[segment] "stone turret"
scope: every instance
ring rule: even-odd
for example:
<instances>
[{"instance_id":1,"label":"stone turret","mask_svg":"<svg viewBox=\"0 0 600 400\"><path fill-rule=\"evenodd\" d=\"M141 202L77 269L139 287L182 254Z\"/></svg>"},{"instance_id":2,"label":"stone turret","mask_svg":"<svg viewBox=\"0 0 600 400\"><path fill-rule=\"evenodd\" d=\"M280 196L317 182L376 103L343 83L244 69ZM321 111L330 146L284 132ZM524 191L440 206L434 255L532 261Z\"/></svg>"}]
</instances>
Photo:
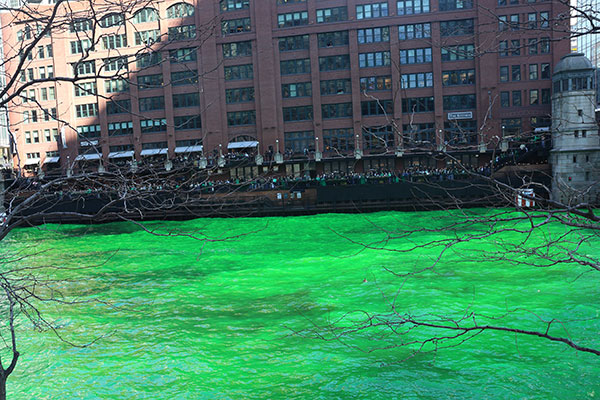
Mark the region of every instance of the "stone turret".
<instances>
[{"instance_id":1,"label":"stone turret","mask_svg":"<svg viewBox=\"0 0 600 400\"><path fill-rule=\"evenodd\" d=\"M591 63L583 54L577 53L565 55L555 67L553 78L552 117L552 130L553 146L550 157L550 162L552 166L553 182L552 193L553 199L569 204L577 204L583 202L598 204L600 197L600 139L598 133L598 126L595 116L595 70Z\"/></svg>"}]
</instances>

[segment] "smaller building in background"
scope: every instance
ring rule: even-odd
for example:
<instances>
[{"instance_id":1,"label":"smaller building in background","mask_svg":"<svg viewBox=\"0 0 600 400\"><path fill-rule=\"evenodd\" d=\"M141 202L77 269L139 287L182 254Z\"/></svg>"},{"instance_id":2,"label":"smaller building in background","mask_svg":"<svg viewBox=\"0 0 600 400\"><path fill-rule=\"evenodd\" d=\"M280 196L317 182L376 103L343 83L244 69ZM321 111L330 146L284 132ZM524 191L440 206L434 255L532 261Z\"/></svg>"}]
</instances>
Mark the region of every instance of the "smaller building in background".
<instances>
[{"instance_id":1,"label":"smaller building in background","mask_svg":"<svg viewBox=\"0 0 600 400\"><path fill-rule=\"evenodd\" d=\"M553 177L552 195L554 200L573 205L585 202L596 204L600 201L600 146L597 123L595 113L596 108L595 69L590 60L581 53L573 53L563 57L556 66L553 76L552 117L552 125L553 147L550 158Z\"/></svg>"}]
</instances>

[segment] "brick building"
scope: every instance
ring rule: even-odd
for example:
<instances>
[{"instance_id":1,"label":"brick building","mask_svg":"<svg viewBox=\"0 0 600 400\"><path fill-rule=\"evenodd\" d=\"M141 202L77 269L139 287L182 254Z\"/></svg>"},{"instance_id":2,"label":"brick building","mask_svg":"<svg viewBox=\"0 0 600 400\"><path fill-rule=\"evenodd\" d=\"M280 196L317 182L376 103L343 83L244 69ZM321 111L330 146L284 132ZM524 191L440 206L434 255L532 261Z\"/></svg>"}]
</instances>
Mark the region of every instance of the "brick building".
<instances>
[{"instance_id":1,"label":"brick building","mask_svg":"<svg viewBox=\"0 0 600 400\"><path fill-rule=\"evenodd\" d=\"M416 166L441 167L447 164L439 152L448 152L468 164L483 164L501 145L502 138L515 139L533 132L537 128L550 126L552 66L569 51L569 39L562 32L566 7L559 1L503 0L227 0L217 1L199 0L195 2L149 1L138 7L130 3L120 10L97 3L98 20L92 20L84 2L70 2L72 21L42 36L19 71L14 58L6 66L9 77L17 74L21 84L51 77L81 77L76 86L66 81L33 83L10 106L10 121L20 154L20 164L34 170L40 168L61 169L124 160L201 155L215 163L220 153L235 152L262 156L265 164L272 160L286 163L288 172L310 168L318 171L388 169ZM34 24L4 13L1 17L6 58L38 37ZM236 174L257 174L252 157L248 168L237 170ZM38 9L48 13L56 6L39 4Z\"/></svg>"}]
</instances>

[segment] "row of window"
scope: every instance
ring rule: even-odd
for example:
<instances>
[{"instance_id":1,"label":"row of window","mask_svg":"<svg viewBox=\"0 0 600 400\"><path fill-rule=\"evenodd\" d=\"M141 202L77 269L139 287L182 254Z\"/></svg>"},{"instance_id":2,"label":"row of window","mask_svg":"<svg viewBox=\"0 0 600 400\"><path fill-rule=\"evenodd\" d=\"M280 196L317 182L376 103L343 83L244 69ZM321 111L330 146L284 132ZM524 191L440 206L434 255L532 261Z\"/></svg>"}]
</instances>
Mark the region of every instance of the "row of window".
<instances>
[{"instance_id":1,"label":"row of window","mask_svg":"<svg viewBox=\"0 0 600 400\"><path fill-rule=\"evenodd\" d=\"M58 142L58 131L57 127L52 129L44 129L41 136L40 131L36 130L30 131L25 131L25 144L39 143L43 141L50 143L51 142ZM39 159L39 154L38 157Z\"/></svg>"},{"instance_id":2,"label":"row of window","mask_svg":"<svg viewBox=\"0 0 600 400\"><path fill-rule=\"evenodd\" d=\"M196 130L202 127L200 115L187 115L185 116L175 116L173 119L173 126L175 131L184 130ZM149 134L166 132L167 128L167 121L164 117L157 119L139 120L141 134ZM107 132L108 136L119 136L133 134L133 122L129 121L121 122L109 123ZM85 125L77 127L78 136L82 139L93 139L101 137L101 127L98 123L94 125Z\"/></svg>"},{"instance_id":3,"label":"row of window","mask_svg":"<svg viewBox=\"0 0 600 400\"><path fill-rule=\"evenodd\" d=\"M542 63L540 64L529 64L528 69L528 74L529 80L546 79L551 79L551 71L549 63ZM500 66L500 82L517 81L522 81L521 65L513 65L511 66Z\"/></svg>"},{"instance_id":4,"label":"row of window","mask_svg":"<svg viewBox=\"0 0 600 400\"><path fill-rule=\"evenodd\" d=\"M521 50L526 48L530 55L543 54L549 54L551 49L550 44L550 38L530 38L523 42L523 46L520 39L504 40L499 42L498 51L500 57L516 56L520 56L522 52Z\"/></svg>"},{"instance_id":5,"label":"row of window","mask_svg":"<svg viewBox=\"0 0 600 400\"><path fill-rule=\"evenodd\" d=\"M501 107L520 107L525 105L523 101L522 91L520 90L510 92L508 91L502 91L500 94L500 101ZM551 92L549 88L542 89L529 89L528 103L529 105L550 104L551 102Z\"/></svg>"},{"instance_id":6,"label":"row of window","mask_svg":"<svg viewBox=\"0 0 600 400\"><path fill-rule=\"evenodd\" d=\"M509 29L514 31L521 29L548 29L550 26L550 14L547 10L539 13L535 12L531 12L523 15L523 19L520 14L504 15L498 16L499 28L500 31L505 31Z\"/></svg>"}]
</instances>

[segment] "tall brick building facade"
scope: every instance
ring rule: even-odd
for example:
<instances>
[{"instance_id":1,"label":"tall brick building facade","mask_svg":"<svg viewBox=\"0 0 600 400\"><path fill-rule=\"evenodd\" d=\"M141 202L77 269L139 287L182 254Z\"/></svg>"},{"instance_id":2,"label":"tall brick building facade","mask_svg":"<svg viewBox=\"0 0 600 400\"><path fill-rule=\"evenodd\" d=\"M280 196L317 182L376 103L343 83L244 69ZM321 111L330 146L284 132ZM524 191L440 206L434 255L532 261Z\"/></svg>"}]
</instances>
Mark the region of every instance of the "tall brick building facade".
<instances>
[{"instance_id":1,"label":"tall brick building facade","mask_svg":"<svg viewBox=\"0 0 600 400\"><path fill-rule=\"evenodd\" d=\"M65 81L32 84L11 104L10 119L22 166L65 168L98 161L152 157L173 158L202 151L209 161L228 151L263 155L266 162L281 153L285 163L314 160L315 151L323 153L315 168L326 171L404 168L417 165L444 166L445 161L431 157L443 150L470 164L483 164L503 140L529 134L537 127L549 127L552 66L569 51L569 40L561 31L566 7L558 1L496 0L397 0L379 1L353 0L199 0L195 2L157 1L108 9L98 2L101 20L91 20L83 2L69 2L74 20L67 26L57 27L40 39L26 63L17 72L15 59L6 65L9 77L16 74L22 84L49 77L91 76L75 86ZM19 21L7 13L2 15L4 51L7 56L36 37L35 23ZM51 12L53 5L39 5Z\"/></svg>"}]
</instances>

